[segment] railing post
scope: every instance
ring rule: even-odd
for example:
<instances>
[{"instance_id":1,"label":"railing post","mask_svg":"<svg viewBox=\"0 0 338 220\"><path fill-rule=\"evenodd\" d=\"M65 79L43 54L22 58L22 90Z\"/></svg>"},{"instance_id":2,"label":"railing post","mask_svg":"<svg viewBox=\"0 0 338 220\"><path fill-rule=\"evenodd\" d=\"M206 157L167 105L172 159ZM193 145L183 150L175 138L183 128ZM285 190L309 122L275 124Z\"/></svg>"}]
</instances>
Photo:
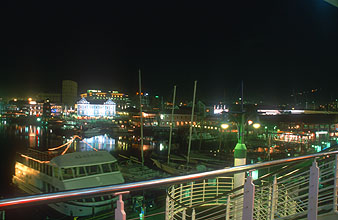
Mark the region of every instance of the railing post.
<instances>
[{"instance_id":1,"label":"railing post","mask_svg":"<svg viewBox=\"0 0 338 220\"><path fill-rule=\"evenodd\" d=\"M230 201L231 197L229 194L227 198L226 213L226 220L229 220L230 218Z\"/></svg>"},{"instance_id":2,"label":"railing post","mask_svg":"<svg viewBox=\"0 0 338 220\"><path fill-rule=\"evenodd\" d=\"M186 208L184 208L182 214L182 220L186 220Z\"/></svg>"},{"instance_id":3,"label":"railing post","mask_svg":"<svg viewBox=\"0 0 338 220\"><path fill-rule=\"evenodd\" d=\"M255 189L255 185L253 184L251 170L246 180L244 186L243 206L242 219L243 220L249 220L253 219L254 203L254 197Z\"/></svg>"},{"instance_id":4,"label":"railing post","mask_svg":"<svg viewBox=\"0 0 338 220\"><path fill-rule=\"evenodd\" d=\"M182 198L183 188L183 184L180 184L180 203L182 203ZM173 196L172 198L174 198Z\"/></svg>"},{"instance_id":5,"label":"railing post","mask_svg":"<svg viewBox=\"0 0 338 220\"><path fill-rule=\"evenodd\" d=\"M192 206L193 196L193 182L191 182L191 188L190 186L191 190L189 191L191 191L190 200L190 208Z\"/></svg>"},{"instance_id":6,"label":"railing post","mask_svg":"<svg viewBox=\"0 0 338 220\"><path fill-rule=\"evenodd\" d=\"M170 218L173 218L174 214L173 215L175 207L173 206L175 206L175 202L173 201L171 200L173 199L175 199L175 190L176 192L175 184L172 188L171 197L172 199L171 198L170 205ZM182 194L182 184L181 186L181 196ZM179 201L182 202L182 199Z\"/></svg>"},{"instance_id":7,"label":"railing post","mask_svg":"<svg viewBox=\"0 0 338 220\"><path fill-rule=\"evenodd\" d=\"M319 181L319 169L316 160L314 160L310 169L309 186L308 208L308 212L307 219L310 220L317 220L318 201Z\"/></svg>"},{"instance_id":8,"label":"railing post","mask_svg":"<svg viewBox=\"0 0 338 220\"><path fill-rule=\"evenodd\" d=\"M334 174L334 194L333 199L334 197L333 206L333 211L336 213L338 213L338 208L337 210L338 206L337 201L338 197L337 199L338 187L338 156L336 153L335 157L335 161Z\"/></svg>"},{"instance_id":9,"label":"railing post","mask_svg":"<svg viewBox=\"0 0 338 220\"><path fill-rule=\"evenodd\" d=\"M169 201L169 197L167 194L166 199L166 203L165 216L165 220L169 220L169 205L170 199Z\"/></svg>"},{"instance_id":10,"label":"railing post","mask_svg":"<svg viewBox=\"0 0 338 220\"><path fill-rule=\"evenodd\" d=\"M287 200L288 202L288 190L285 190L284 197L284 216L288 216L287 215L288 208L290 211L290 208L293 208L289 206L291 205L286 202Z\"/></svg>"},{"instance_id":11,"label":"railing post","mask_svg":"<svg viewBox=\"0 0 338 220\"><path fill-rule=\"evenodd\" d=\"M219 190L219 180L220 179L216 178L216 196L218 196ZM217 198L216 203L217 205L219 201L219 200Z\"/></svg>"},{"instance_id":12,"label":"railing post","mask_svg":"<svg viewBox=\"0 0 338 220\"><path fill-rule=\"evenodd\" d=\"M273 186L270 184L267 186L269 187L269 191L267 197L268 201L268 205L267 205L270 209L272 206L272 198L273 188L272 190ZM269 216L269 210L267 210L267 212L266 216ZM263 191L262 192L263 194Z\"/></svg>"},{"instance_id":13,"label":"railing post","mask_svg":"<svg viewBox=\"0 0 338 220\"><path fill-rule=\"evenodd\" d=\"M205 182L205 178L203 181L203 192L202 196L203 200L202 199L203 203L205 200L205 189L206 185Z\"/></svg>"},{"instance_id":14,"label":"railing post","mask_svg":"<svg viewBox=\"0 0 338 220\"><path fill-rule=\"evenodd\" d=\"M124 208L124 203L122 197L123 194L126 194L130 192L128 191L123 192L115 193L114 196L119 196L119 199L117 201L117 206L115 210L115 219L118 220L126 220L126 214Z\"/></svg>"},{"instance_id":15,"label":"railing post","mask_svg":"<svg viewBox=\"0 0 338 220\"><path fill-rule=\"evenodd\" d=\"M270 216L270 220L274 220L274 216L276 207L278 194L277 189L277 178L275 174L273 184L272 186L271 199Z\"/></svg>"},{"instance_id":16,"label":"railing post","mask_svg":"<svg viewBox=\"0 0 338 220\"><path fill-rule=\"evenodd\" d=\"M191 220L195 220L195 214L196 216L195 210L193 207L192 213Z\"/></svg>"}]
</instances>

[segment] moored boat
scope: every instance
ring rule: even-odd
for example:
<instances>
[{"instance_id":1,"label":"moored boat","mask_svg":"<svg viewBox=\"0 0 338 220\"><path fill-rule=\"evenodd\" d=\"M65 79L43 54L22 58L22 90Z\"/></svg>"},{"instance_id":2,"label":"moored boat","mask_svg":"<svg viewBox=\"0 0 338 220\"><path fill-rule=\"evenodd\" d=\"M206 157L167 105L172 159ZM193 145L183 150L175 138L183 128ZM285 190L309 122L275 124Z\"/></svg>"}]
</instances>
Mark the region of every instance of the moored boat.
<instances>
[{"instance_id":1,"label":"moored boat","mask_svg":"<svg viewBox=\"0 0 338 220\"><path fill-rule=\"evenodd\" d=\"M206 171L208 169L203 165L188 165L180 163L171 162L168 164L169 163L165 163L153 158L151 158L151 159L158 168L170 174L175 175L182 175L189 174L193 173Z\"/></svg>"},{"instance_id":2,"label":"moored boat","mask_svg":"<svg viewBox=\"0 0 338 220\"><path fill-rule=\"evenodd\" d=\"M119 169L116 159L108 151L92 151L68 153L61 155L56 155L52 152L42 152L31 149L26 153L19 155L19 159L15 163L15 173L12 180L14 184L27 193L32 194L53 192L108 185L119 184L124 183L124 179ZM83 199L72 201L49 204L49 206L62 213L69 216L87 216L91 215L112 209L113 198L110 196L98 196L98 197Z\"/></svg>"}]
</instances>

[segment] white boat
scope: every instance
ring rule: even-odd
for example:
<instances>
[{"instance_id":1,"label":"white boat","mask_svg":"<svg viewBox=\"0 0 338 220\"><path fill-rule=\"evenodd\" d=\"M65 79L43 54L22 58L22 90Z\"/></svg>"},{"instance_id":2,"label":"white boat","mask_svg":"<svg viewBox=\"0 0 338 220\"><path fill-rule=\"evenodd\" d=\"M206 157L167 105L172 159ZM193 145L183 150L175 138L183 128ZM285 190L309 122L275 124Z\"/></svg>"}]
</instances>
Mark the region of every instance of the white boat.
<instances>
[{"instance_id":1,"label":"white boat","mask_svg":"<svg viewBox=\"0 0 338 220\"><path fill-rule=\"evenodd\" d=\"M34 150L30 150L25 154L21 154L15 165L15 173L13 176L13 183L17 185L22 190L30 194L47 193L67 190L71 190L90 187L94 187L124 183L124 179L118 167L117 160L108 151L92 151L68 153L58 156ZM49 204L49 206L62 213L69 216L87 216L112 209L113 199L111 196L98 196L98 197L83 199L72 201Z\"/></svg>"}]
</instances>

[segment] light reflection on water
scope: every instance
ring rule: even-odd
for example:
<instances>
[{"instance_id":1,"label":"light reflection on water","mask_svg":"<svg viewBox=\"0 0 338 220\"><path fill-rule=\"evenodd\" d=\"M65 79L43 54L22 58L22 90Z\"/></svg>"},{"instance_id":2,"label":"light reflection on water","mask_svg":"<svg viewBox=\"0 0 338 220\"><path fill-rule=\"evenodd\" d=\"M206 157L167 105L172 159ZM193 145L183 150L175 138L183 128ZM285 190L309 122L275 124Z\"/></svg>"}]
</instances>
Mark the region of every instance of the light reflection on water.
<instances>
[{"instance_id":1,"label":"light reflection on water","mask_svg":"<svg viewBox=\"0 0 338 220\"><path fill-rule=\"evenodd\" d=\"M78 144L81 152L82 151L90 151L94 150L91 148L95 148L99 150L106 150L110 152L115 150L115 139L110 137L106 134L102 135L101 135L88 138L84 138L83 141L78 142Z\"/></svg>"},{"instance_id":2,"label":"light reflection on water","mask_svg":"<svg viewBox=\"0 0 338 220\"><path fill-rule=\"evenodd\" d=\"M23 150L26 148L36 148L41 150L45 150L59 146L69 141L71 137L67 137L60 135L56 135L53 130L44 126L26 125L20 125L0 123L0 135L6 138L14 138L17 147ZM116 136L111 137L111 136L107 134L98 135L96 136L83 138L84 142L77 139L69 151L93 151L92 147L101 150L106 150L116 155L118 154L129 155L140 157L140 137L132 135ZM168 146L168 141L157 141L152 137L148 136L144 138L143 149L145 153L151 153L153 150L160 154L166 154Z\"/></svg>"}]
</instances>

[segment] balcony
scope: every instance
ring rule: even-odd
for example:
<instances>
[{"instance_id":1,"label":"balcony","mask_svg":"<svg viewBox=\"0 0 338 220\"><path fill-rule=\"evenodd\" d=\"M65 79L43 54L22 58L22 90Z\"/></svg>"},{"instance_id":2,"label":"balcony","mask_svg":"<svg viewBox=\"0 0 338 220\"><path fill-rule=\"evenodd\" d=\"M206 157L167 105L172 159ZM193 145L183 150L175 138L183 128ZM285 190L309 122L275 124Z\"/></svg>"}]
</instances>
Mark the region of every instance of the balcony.
<instances>
[{"instance_id":1,"label":"balcony","mask_svg":"<svg viewBox=\"0 0 338 220\"><path fill-rule=\"evenodd\" d=\"M337 200L338 151L328 152L247 165L200 173L154 180L92 188L14 198L0 200L0 207L4 216L7 209L74 200L107 195L113 195L118 197L115 210L110 212L107 219L140 219L140 217L130 216L125 212L123 199L124 195L132 191L147 190L166 187L164 212L152 213L145 213L145 218L168 219L182 220L191 219L206 219L210 220L223 219L311 219L338 219ZM237 173L245 173L245 184L235 189L233 187L233 176ZM257 179L253 178L256 171L264 174Z\"/></svg>"}]
</instances>

